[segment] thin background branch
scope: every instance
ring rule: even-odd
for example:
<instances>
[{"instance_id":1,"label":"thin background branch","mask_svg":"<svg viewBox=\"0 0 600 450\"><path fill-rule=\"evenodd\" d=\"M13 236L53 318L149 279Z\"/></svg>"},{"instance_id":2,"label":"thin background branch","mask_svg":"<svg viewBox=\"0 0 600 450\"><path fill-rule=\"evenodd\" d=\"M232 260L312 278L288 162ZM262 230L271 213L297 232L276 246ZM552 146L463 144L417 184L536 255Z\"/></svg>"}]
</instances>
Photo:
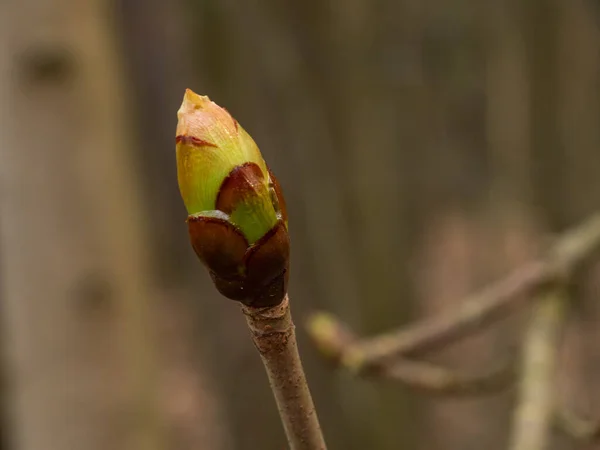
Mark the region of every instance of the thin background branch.
<instances>
[{"instance_id":1,"label":"thin background branch","mask_svg":"<svg viewBox=\"0 0 600 450\"><path fill-rule=\"evenodd\" d=\"M402 383L412 388L423 391L429 394L444 395L470 395L491 394L502 390L511 384L515 378L515 364L507 363L481 374L465 374L448 368L433 364L404 358L399 358L389 362L360 373L361 376L388 380ZM313 343L328 360L337 365L342 364L341 357L347 348L357 340L357 336L343 323L330 314L324 313L316 313L307 320L307 331Z\"/></svg>"},{"instance_id":2,"label":"thin background branch","mask_svg":"<svg viewBox=\"0 0 600 450\"><path fill-rule=\"evenodd\" d=\"M596 214L579 226L567 232L560 237L544 258L529 263L516 269L505 278L487 287L464 300L461 305L434 317L425 319L413 325L359 341L347 349L342 357L344 365L356 371L367 370L387 359L394 358L400 355L412 355L445 346L451 342L466 336L505 316L526 302L531 302L537 290L554 280L568 277L573 270L600 247L600 214Z\"/></svg>"},{"instance_id":3,"label":"thin background branch","mask_svg":"<svg viewBox=\"0 0 600 450\"><path fill-rule=\"evenodd\" d=\"M558 350L566 315L567 298L562 287L543 292L535 306L524 343L522 369L517 406L515 410L513 428L509 446L509 450L542 450L547 448L555 405L554 392Z\"/></svg>"}]
</instances>

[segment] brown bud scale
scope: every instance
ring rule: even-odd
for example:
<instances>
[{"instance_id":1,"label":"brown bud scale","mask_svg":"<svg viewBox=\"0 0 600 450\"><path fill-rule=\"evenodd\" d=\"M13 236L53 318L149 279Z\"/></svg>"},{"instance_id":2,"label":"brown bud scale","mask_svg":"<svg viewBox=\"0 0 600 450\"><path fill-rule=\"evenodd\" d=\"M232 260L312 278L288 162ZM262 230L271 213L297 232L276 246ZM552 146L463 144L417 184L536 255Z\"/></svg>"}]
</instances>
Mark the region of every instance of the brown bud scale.
<instances>
[{"instance_id":1,"label":"brown bud scale","mask_svg":"<svg viewBox=\"0 0 600 450\"><path fill-rule=\"evenodd\" d=\"M242 267L243 260L248 247L248 242L241 232L232 224L225 220L217 217L189 216L187 221L191 243L194 250L203 263L212 271L218 273L221 277L228 278L236 277L243 271Z\"/></svg>"},{"instance_id":2,"label":"brown bud scale","mask_svg":"<svg viewBox=\"0 0 600 450\"><path fill-rule=\"evenodd\" d=\"M230 215L238 204L251 195L259 195L261 190L265 189L264 177L260 168L256 163L248 162L233 169L225 179L221 185L216 203L216 209L221 211Z\"/></svg>"},{"instance_id":3,"label":"brown bud scale","mask_svg":"<svg viewBox=\"0 0 600 450\"><path fill-rule=\"evenodd\" d=\"M280 303L286 295L289 275L289 238L283 222L279 220L276 226L253 245L244 247L245 252L241 253L242 240L238 239L240 235L232 231L230 223L212 217L189 220L190 234L193 246L200 258L209 269L211 278L220 293L226 297L254 307L274 306Z\"/></svg>"}]
</instances>

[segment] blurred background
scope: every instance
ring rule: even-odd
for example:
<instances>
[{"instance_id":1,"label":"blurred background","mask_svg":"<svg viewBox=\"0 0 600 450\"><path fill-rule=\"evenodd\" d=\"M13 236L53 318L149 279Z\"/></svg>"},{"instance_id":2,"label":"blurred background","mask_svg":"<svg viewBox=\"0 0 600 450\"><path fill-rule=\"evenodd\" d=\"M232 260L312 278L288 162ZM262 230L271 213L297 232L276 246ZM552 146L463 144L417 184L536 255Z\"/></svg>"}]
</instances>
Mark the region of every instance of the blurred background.
<instances>
[{"instance_id":1,"label":"blurred background","mask_svg":"<svg viewBox=\"0 0 600 450\"><path fill-rule=\"evenodd\" d=\"M586 217L600 206L600 5L594 0L330 0L326 1L222 0L0 0L0 306L2 450L282 450L286 444L267 381L237 305L219 296L189 246L176 180L174 141L176 115L185 87L206 95L229 110L255 139L286 192L292 241L291 297L305 366L329 446L334 450L451 449L455 450L505 448L515 391L468 400L429 397L392 383L357 379L326 364L309 343L301 322L319 308L333 312L363 335L373 335L440 311L534 255L550 236ZM581 286L561 351L559 398L583 414L600 415L600 265ZM520 340L524 313L431 357L433 361L475 372L513 355ZM554 436L555 449L582 448L568 439Z\"/></svg>"}]
</instances>

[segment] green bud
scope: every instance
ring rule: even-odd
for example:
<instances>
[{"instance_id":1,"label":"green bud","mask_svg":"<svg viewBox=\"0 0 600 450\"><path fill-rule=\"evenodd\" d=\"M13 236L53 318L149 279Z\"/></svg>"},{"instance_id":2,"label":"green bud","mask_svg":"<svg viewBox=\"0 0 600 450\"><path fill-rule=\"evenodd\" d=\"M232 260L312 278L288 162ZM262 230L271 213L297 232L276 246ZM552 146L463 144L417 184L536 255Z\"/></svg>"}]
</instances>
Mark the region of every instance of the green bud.
<instances>
[{"instance_id":1,"label":"green bud","mask_svg":"<svg viewBox=\"0 0 600 450\"><path fill-rule=\"evenodd\" d=\"M280 185L265 163L256 144L231 115L206 97L198 95L187 89L179 111L176 138L176 151L179 188L189 215L188 225L192 246L201 260L208 268L217 288L225 296L252 306L271 306L282 302L287 290L289 247L286 208Z\"/></svg>"}]
</instances>

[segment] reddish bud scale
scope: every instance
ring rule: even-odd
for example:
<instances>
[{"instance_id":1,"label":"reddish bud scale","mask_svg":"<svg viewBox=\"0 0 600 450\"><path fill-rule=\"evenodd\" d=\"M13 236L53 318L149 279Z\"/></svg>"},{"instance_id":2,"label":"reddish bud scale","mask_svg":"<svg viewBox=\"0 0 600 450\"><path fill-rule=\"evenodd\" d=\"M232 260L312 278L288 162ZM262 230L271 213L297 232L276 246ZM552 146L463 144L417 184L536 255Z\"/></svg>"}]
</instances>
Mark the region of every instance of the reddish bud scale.
<instances>
[{"instance_id":1,"label":"reddish bud scale","mask_svg":"<svg viewBox=\"0 0 600 450\"><path fill-rule=\"evenodd\" d=\"M245 238L232 224L221 218L196 216L188 216L188 226L192 245L197 255L207 267L218 290L226 297L254 307L274 306L280 303L286 294L289 270L289 237L283 221L279 220L274 228L264 235L260 240L249 247Z\"/></svg>"},{"instance_id":2,"label":"reddish bud scale","mask_svg":"<svg viewBox=\"0 0 600 450\"><path fill-rule=\"evenodd\" d=\"M217 146L211 142L200 139L192 136L184 135L177 135L176 138L176 144L182 144L195 146L200 147L205 146L212 147L216 148Z\"/></svg>"},{"instance_id":3,"label":"reddish bud scale","mask_svg":"<svg viewBox=\"0 0 600 450\"><path fill-rule=\"evenodd\" d=\"M254 197L258 197L266 194L266 189L263 175L259 166L251 161L233 169L222 183L217 196L216 209L230 215L240 203L251 200Z\"/></svg>"}]
</instances>

